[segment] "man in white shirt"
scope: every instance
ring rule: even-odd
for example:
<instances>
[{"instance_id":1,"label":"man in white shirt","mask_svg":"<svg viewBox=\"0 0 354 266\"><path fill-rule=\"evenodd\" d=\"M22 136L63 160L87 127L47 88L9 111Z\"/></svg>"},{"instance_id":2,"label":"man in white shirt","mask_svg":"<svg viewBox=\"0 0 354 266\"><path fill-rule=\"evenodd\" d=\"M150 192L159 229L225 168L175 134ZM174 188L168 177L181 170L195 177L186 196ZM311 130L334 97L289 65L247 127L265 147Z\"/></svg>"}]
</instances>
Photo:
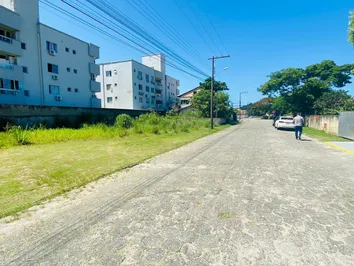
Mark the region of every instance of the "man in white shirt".
<instances>
[{"instance_id":1,"label":"man in white shirt","mask_svg":"<svg viewBox=\"0 0 354 266\"><path fill-rule=\"evenodd\" d=\"M294 116L293 122L295 125L295 135L296 139L301 140L302 133L303 129L304 119L299 112L295 118Z\"/></svg>"}]
</instances>

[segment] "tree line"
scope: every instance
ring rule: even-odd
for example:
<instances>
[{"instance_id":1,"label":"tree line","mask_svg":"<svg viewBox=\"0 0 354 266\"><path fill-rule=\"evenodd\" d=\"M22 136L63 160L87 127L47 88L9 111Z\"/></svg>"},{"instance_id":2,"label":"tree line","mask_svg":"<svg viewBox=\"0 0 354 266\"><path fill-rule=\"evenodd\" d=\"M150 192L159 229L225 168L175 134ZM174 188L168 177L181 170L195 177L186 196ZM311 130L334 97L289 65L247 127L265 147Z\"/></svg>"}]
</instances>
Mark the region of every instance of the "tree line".
<instances>
[{"instance_id":1,"label":"tree line","mask_svg":"<svg viewBox=\"0 0 354 266\"><path fill-rule=\"evenodd\" d=\"M354 72L354 64L337 65L333 60L326 60L319 63L308 66L304 69L300 68L288 68L272 73L268 76L269 80L258 88L258 91L267 97L255 103L243 107L254 115L263 115L267 113L275 112L279 114L292 114L299 112L305 114L337 114L342 111L354 111L354 98L343 88L347 85L351 83L351 79ZM352 10L349 17L348 42L354 46L354 13Z\"/></svg>"}]
</instances>

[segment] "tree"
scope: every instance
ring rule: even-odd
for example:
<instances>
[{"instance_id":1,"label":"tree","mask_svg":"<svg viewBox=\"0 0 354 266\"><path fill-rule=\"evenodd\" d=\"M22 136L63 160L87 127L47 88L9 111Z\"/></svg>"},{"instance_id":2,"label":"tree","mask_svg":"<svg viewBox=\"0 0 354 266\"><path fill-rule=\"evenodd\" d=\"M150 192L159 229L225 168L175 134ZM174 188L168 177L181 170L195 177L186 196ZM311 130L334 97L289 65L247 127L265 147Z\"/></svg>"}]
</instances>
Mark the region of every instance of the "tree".
<instances>
[{"instance_id":1,"label":"tree","mask_svg":"<svg viewBox=\"0 0 354 266\"><path fill-rule=\"evenodd\" d=\"M216 91L222 91L229 90L226 83L225 82L215 81L214 79L213 90ZM206 81L200 83L199 86L202 89L206 90L210 90L211 88L211 77L208 78L204 80Z\"/></svg>"},{"instance_id":2,"label":"tree","mask_svg":"<svg viewBox=\"0 0 354 266\"><path fill-rule=\"evenodd\" d=\"M350 11L349 22L348 36L349 36L348 42L350 42L354 47L354 11ZM351 70L352 74L354 74L354 69Z\"/></svg>"},{"instance_id":3,"label":"tree","mask_svg":"<svg viewBox=\"0 0 354 266\"><path fill-rule=\"evenodd\" d=\"M290 109L291 112L301 112L305 114L310 114L313 110L313 105L315 101L325 93L330 91L331 88L335 87L339 88L343 87L351 82L351 72L354 68L354 64L348 64L341 66L336 65L333 61L325 60L319 64L315 64L307 67L305 69L291 68L286 69L273 73L269 77L270 79L258 89L261 92L266 95L273 96L278 96L282 97L278 103L283 102L287 107L282 109Z\"/></svg>"},{"instance_id":4,"label":"tree","mask_svg":"<svg viewBox=\"0 0 354 266\"><path fill-rule=\"evenodd\" d=\"M339 114L339 112L344 111L354 111L354 98L353 98L349 95L347 91L343 90L339 90L335 91L332 91L324 93L320 98L315 101L314 106L316 110L317 110L319 114Z\"/></svg>"},{"instance_id":5,"label":"tree","mask_svg":"<svg viewBox=\"0 0 354 266\"><path fill-rule=\"evenodd\" d=\"M203 117L210 117L210 99L211 94L210 90L201 90L193 96L192 101L192 108L200 112ZM226 118L230 115L231 115L233 111L231 107L230 106L229 95L223 92L214 92L213 110L218 112L218 117L222 118Z\"/></svg>"},{"instance_id":6,"label":"tree","mask_svg":"<svg viewBox=\"0 0 354 266\"><path fill-rule=\"evenodd\" d=\"M348 36L349 36L348 42L350 42L354 47L354 11L350 11L349 22Z\"/></svg>"},{"instance_id":7,"label":"tree","mask_svg":"<svg viewBox=\"0 0 354 266\"><path fill-rule=\"evenodd\" d=\"M267 112L268 114L272 113L272 106L273 98L269 97L265 98L264 98L259 101L252 104L248 109L248 111L250 115L258 116L265 115Z\"/></svg>"}]
</instances>

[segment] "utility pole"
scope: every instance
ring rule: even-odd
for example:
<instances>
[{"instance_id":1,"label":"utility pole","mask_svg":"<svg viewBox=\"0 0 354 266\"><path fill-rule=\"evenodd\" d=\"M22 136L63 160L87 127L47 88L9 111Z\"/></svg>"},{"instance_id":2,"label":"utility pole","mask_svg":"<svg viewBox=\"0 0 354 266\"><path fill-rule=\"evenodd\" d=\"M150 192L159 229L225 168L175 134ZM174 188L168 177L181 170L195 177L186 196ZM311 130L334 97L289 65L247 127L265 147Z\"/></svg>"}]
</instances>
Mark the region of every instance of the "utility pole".
<instances>
[{"instance_id":1,"label":"utility pole","mask_svg":"<svg viewBox=\"0 0 354 266\"><path fill-rule=\"evenodd\" d=\"M239 108L240 110L242 106L240 105L242 105L241 98L242 94L245 94L249 92L245 91L244 92L240 92L239 101Z\"/></svg>"},{"instance_id":2,"label":"utility pole","mask_svg":"<svg viewBox=\"0 0 354 266\"><path fill-rule=\"evenodd\" d=\"M224 58L228 58L231 56L229 55L227 56L213 56L213 57L208 59L208 60L212 60L212 69L211 86L211 91L210 108L210 128L212 129L214 128L213 121L213 108L214 88L214 84L215 66L215 60L218 59Z\"/></svg>"}]
</instances>

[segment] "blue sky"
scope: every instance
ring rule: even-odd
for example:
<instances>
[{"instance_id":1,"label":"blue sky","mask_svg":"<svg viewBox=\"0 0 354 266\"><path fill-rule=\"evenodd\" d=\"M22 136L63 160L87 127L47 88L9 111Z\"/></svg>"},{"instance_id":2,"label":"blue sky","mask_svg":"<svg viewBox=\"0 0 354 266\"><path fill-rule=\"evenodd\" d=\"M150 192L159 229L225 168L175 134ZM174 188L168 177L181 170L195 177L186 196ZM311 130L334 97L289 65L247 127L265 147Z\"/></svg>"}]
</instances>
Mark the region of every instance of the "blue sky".
<instances>
[{"instance_id":1,"label":"blue sky","mask_svg":"<svg viewBox=\"0 0 354 266\"><path fill-rule=\"evenodd\" d=\"M306 0L274 0L266 1L260 0L246 1L224 0L217 1L207 0L148 0L151 5L182 35L187 42L197 50L205 60L204 64L193 61L192 57L168 38L167 34L158 29L132 7L127 0L108 0L123 12L177 53L192 62L203 71L209 73L211 68L207 58L220 54L216 46L224 53L227 53L220 42L208 19L210 17L231 56L230 59L223 59L216 62L216 74L225 67L229 67L228 71L222 71L216 79L227 82L231 100L238 103L239 91L249 91L242 98L243 104L256 101L263 97L256 89L267 80L267 76L272 72L289 67L302 67L328 59L333 60L338 64L342 64L354 62L354 48L347 42L348 12L354 9L354 2L350 0ZM131 49L79 24L70 20L64 20L65 16L59 17L48 8L41 5L40 11L41 17L41 22L84 40L100 46L101 57L98 62L115 61L126 59L133 59L140 61L141 53ZM172 68L167 66L167 74L181 80L180 89L182 93L199 85L198 80ZM208 43L208 46L199 35L177 6L174 1L178 3ZM69 11L76 12L58 0L51 0ZM201 22L217 45L214 45L199 22ZM345 87L354 95L353 84ZM193 15L192 10L197 14L198 19ZM193 7L191 11L186 1Z\"/></svg>"}]
</instances>

